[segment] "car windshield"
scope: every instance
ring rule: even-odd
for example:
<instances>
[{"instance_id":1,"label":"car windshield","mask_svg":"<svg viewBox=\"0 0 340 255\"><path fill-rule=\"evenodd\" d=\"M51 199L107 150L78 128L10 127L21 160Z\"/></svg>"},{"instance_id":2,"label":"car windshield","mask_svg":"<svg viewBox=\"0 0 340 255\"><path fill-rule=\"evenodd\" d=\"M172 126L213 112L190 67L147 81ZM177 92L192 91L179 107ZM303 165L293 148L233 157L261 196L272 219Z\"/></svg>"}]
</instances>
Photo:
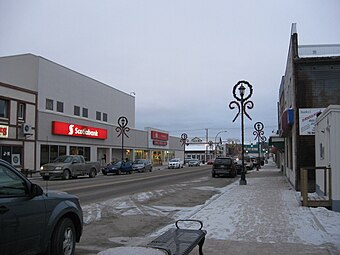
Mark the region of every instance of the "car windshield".
<instances>
[{"instance_id":1,"label":"car windshield","mask_svg":"<svg viewBox=\"0 0 340 255\"><path fill-rule=\"evenodd\" d=\"M143 160L136 160L132 163L135 164L143 164L144 163Z\"/></svg>"},{"instance_id":2,"label":"car windshield","mask_svg":"<svg viewBox=\"0 0 340 255\"><path fill-rule=\"evenodd\" d=\"M119 161L115 163L112 165L116 167L121 167L121 161Z\"/></svg>"},{"instance_id":3,"label":"car windshield","mask_svg":"<svg viewBox=\"0 0 340 255\"><path fill-rule=\"evenodd\" d=\"M170 162L179 162L179 159L171 159Z\"/></svg>"},{"instance_id":4,"label":"car windshield","mask_svg":"<svg viewBox=\"0 0 340 255\"><path fill-rule=\"evenodd\" d=\"M215 164L220 164L231 165L232 163L232 159L228 158L219 158L215 159Z\"/></svg>"},{"instance_id":5,"label":"car windshield","mask_svg":"<svg viewBox=\"0 0 340 255\"><path fill-rule=\"evenodd\" d=\"M73 158L74 157L68 156L62 156L58 157L52 162L57 163L71 163Z\"/></svg>"}]
</instances>

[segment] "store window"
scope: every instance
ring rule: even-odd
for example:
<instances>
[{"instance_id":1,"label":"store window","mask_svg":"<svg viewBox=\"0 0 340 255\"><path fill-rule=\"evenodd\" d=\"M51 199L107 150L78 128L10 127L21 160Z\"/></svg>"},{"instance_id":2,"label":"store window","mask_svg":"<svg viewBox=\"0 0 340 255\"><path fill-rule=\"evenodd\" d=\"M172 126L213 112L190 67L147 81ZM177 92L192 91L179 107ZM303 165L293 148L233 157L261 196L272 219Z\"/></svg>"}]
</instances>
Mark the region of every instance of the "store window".
<instances>
[{"instance_id":1,"label":"store window","mask_svg":"<svg viewBox=\"0 0 340 255\"><path fill-rule=\"evenodd\" d=\"M74 106L74 115L79 116L80 116L80 107L78 106Z\"/></svg>"},{"instance_id":2,"label":"store window","mask_svg":"<svg viewBox=\"0 0 340 255\"><path fill-rule=\"evenodd\" d=\"M63 113L64 111L64 103L59 101L57 101L57 112L59 112Z\"/></svg>"},{"instance_id":3,"label":"store window","mask_svg":"<svg viewBox=\"0 0 340 255\"><path fill-rule=\"evenodd\" d=\"M53 110L53 103L54 103L52 99L50 99L46 98L46 104L45 108L48 110Z\"/></svg>"},{"instance_id":4,"label":"store window","mask_svg":"<svg viewBox=\"0 0 340 255\"><path fill-rule=\"evenodd\" d=\"M23 121L25 120L26 106L24 103L19 102L18 105L17 109L18 109L17 115L18 119L18 120Z\"/></svg>"},{"instance_id":5,"label":"store window","mask_svg":"<svg viewBox=\"0 0 340 255\"><path fill-rule=\"evenodd\" d=\"M4 118L8 119L9 117L9 102L8 100L0 99L0 118Z\"/></svg>"},{"instance_id":6,"label":"store window","mask_svg":"<svg viewBox=\"0 0 340 255\"><path fill-rule=\"evenodd\" d=\"M85 161L90 161L90 147L74 146L70 146L70 154L73 155L82 155L85 159Z\"/></svg>"},{"instance_id":7,"label":"store window","mask_svg":"<svg viewBox=\"0 0 340 255\"><path fill-rule=\"evenodd\" d=\"M59 156L67 155L66 154L66 146L52 145L41 145L40 150L40 155L41 153L40 160L40 165L41 165L52 162L54 160Z\"/></svg>"},{"instance_id":8,"label":"store window","mask_svg":"<svg viewBox=\"0 0 340 255\"><path fill-rule=\"evenodd\" d=\"M20 146L0 146L0 158L4 160L17 167L22 165L23 155L23 148Z\"/></svg>"}]
</instances>

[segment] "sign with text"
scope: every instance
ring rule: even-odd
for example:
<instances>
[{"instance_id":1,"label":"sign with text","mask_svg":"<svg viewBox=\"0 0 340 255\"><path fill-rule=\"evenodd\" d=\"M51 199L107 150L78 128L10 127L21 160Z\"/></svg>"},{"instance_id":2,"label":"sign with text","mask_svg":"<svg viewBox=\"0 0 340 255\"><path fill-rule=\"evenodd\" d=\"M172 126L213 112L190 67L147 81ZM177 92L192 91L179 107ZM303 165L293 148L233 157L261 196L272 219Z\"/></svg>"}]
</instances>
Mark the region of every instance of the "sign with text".
<instances>
[{"instance_id":1,"label":"sign with text","mask_svg":"<svg viewBox=\"0 0 340 255\"><path fill-rule=\"evenodd\" d=\"M61 135L77 137L82 137L96 139L107 139L107 130L105 129L93 127L74 124L62 122L54 121L52 123L52 133L56 135Z\"/></svg>"},{"instance_id":2,"label":"sign with text","mask_svg":"<svg viewBox=\"0 0 340 255\"><path fill-rule=\"evenodd\" d=\"M315 124L317 116L326 108L300 108L299 111L299 134L302 135L315 135Z\"/></svg>"},{"instance_id":3,"label":"sign with text","mask_svg":"<svg viewBox=\"0 0 340 255\"><path fill-rule=\"evenodd\" d=\"M151 139L161 140L164 141L168 141L168 134L166 133L161 132L157 131L151 131Z\"/></svg>"},{"instance_id":4,"label":"sign with text","mask_svg":"<svg viewBox=\"0 0 340 255\"><path fill-rule=\"evenodd\" d=\"M0 138L8 138L8 132L9 126L4 125L0 125Z\"/></svg>"}]
</instances>

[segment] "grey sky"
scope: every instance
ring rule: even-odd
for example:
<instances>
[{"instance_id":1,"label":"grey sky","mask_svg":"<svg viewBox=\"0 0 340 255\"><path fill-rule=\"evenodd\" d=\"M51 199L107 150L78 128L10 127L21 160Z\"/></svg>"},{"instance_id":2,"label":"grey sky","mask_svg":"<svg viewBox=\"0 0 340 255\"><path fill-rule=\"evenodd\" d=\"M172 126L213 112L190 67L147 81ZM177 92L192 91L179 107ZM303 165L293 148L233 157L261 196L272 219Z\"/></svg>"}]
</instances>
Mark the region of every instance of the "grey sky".
<instances>
[{"instance_id":1,"label":"grey sky","mask_svg":"<svg viewBox=\"0 0 340 255\"><path fill-rule=\"evenodd\" d=\"M254 141L253 126L256 121L262 121L265 126L265 136L269 137L272 130L277 130L277 110L278 92L281 78L285 71L290 35L291 23L297 23L299 44L340 44L340 0L287 0L283 1L263 0L236 1L216 0L105 0L98 1L75 0L0 0L0 56L28 53L39 55L112 86L127 93L136 92L136 127L141 130L148 126L169 131L171 135L179 135L185 131L189 137L198 136L205 137L205 128L209 128L209 136L214 137L220 130L228 130L221 138L240 138L240 119L232 122L237 110L230 110L228 106L232 99L232 87L240 80L247 80L253 85L254 93L251 99L254 103L254 108L248 112L254 121L246 121L245 142Z\"/></svg>"}]
</instances>

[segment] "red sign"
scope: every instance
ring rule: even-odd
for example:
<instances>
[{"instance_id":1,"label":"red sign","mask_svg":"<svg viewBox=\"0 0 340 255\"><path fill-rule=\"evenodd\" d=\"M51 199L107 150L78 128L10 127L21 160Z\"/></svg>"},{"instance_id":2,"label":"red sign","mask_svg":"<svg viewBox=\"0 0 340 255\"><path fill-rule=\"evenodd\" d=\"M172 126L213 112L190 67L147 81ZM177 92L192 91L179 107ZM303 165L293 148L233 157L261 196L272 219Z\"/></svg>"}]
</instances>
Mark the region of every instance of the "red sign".
<instances>
[{"instance_id":1,"label":"red sign","mask_svg":"<svg viewBox=\"0 0 340 255\"><path fill-rule=\"evenodd\" d=\"M168 145L167 144L167 142L165 141L161 141L153 140L153 145L164 146Z\"/></svg>"},{"instance_id":2,"label":"red sign","mask_svg":"<svg viewBox=\"0 0 340 255\"><path fill-rule=\"evenodd\" d=\"M8 129L9 127L4 125L0 125L0 138L8 138Z\"/></svg>"},{"instance_id":3,"label":"red sign","mask_svg":"<svg viewBox=\"0 0 340 255\"><path fill-rule=\"evenodd\" d=\"M164 133L156 131L151 131L151 138L154 139L159 140L168 141L168 134L166 133Z\"/></svg>"},{"instance_id":4,"label":"red sign","mask_svg":"<svg viewBox=\"0 0 340 255\"><path fill-rule=\"evenodd\" d=\"M52 124L52 133L56 135L62 135L78 137L83 137L97 139L107 139L107 131L108 130L99 128L74 124L73 124L62 122L53 121Z\"/></svg>"}]
</instances>

